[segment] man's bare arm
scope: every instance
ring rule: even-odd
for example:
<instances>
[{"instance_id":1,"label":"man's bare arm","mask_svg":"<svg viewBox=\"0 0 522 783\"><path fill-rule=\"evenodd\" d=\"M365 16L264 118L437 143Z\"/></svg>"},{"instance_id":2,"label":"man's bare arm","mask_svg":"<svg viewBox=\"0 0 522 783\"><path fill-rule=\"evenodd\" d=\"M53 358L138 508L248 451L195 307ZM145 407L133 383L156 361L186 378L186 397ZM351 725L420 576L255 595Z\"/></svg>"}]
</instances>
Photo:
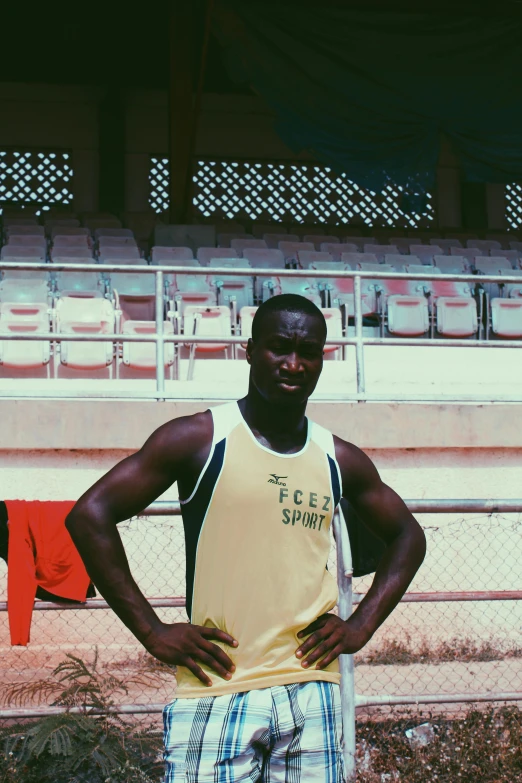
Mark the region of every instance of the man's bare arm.
<instances>
[{"instance_id":1,"label":"man's bare arm","mask_svg":"<svg viewBox=\"0 0 522 783\"><path fill-rule=\"evenodd\" d=\"M300 636L311 634L297 652L305 667L320 661L315 668L324 668L340 654L356 652L364 646L401 600L425 556L426 544L424 532L399 496L391 488L384 484L371 460L361 451L351 444L336 438L336 454L341 469L343 485L343 496L349 500L365 524L388 545L380 562L370 589L350 619L344 623L333 615L324 615L301 632Z\"/></svg>"},{"instance_id":2,"label":"man's bare arm","mask_svg":"<svg viewBox=\"0 0 522 783\"><path fill-rule=\"evenodd\" d=\"M117 615L149 652L165 662L185 665L206 684L211 684L209 679L198 665L197 659L209 665L223 677L229 679L233 666L229 657L209 640L213 639L233 645L234 639L218 629L200 629L185 623L170 625L162 623L132 577L125 551L117 527L118 523L135 515L145 508L182 476L186 464L196 452L210 445L213 427L207 414L200 415L177 419L162 426L151 436L140 450L118 464L83 495L67 517L66 526L83 560L91 579Z\"/></svg>"}]
</instances>

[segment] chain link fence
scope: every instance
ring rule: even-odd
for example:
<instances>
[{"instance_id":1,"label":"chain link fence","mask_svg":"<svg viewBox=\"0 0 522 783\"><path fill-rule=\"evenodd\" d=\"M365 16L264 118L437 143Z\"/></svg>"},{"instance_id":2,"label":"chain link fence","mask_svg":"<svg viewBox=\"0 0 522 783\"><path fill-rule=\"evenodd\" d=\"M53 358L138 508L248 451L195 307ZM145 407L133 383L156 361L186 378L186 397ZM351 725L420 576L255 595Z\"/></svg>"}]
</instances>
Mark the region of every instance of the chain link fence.
<instances>
[{"instance_id":1,"label":"chain link fence","mask_svg":"<svg viewBox=\"0 0 522 783\"><path fill-rule=\"evenodd\" d=\"M420 697L431 694L472 694L522 692L522 601L500 600L504 592L520 590L522 582L522 521L519 514L466 516L438 515L417 515L426 531L429 546L426 560L410 589L410 593L444 592L446 599L482 591L496 591L495 600L423 600L402 603L364 649L355 657L357 693L369 697L386 695ZM68 653L91 662L97 650L99 667L128 679L128 691L120 701L135 704L166 703L175 696L175 672L152 659L109 609L74 608L34 611L29 647L10 647L7 612L0 613L1 708L25 706L29 708L42 703L42 695L21 696L17 686L46 679ZM119 526L134 576L146 596L157 600L185 596L185 558L183 528L180 516L136 518ZM155 610L165 622L187 621L184 607L160 607ZM371 583L371 576L354 580L354 594L364 594ZM329 567L335 574L335 548L332 544ZM2 572L0 600L5 600L5 576Z\"/></svg>"}]
</instances>

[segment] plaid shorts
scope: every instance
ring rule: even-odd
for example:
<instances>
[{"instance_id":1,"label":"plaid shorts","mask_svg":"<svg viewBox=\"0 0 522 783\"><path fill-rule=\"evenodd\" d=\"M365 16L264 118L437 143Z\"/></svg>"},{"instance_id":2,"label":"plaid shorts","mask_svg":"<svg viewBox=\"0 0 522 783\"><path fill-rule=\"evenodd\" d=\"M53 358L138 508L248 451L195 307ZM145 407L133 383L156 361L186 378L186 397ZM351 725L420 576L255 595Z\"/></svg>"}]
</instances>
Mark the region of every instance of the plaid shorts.
<instances>
[{"instance_id":1,"label":"plaid shorts","mask_svg":"<svg viewBox=\"0 0 522 783\"><path fill-rule=\"evenodd\" d=\"M344 783L344 769L341 746L342 738L342 724L339 685L324 681L312 681L221 696L196 699L176 699L164 709L164 733L166 772L165 783L236 783L240 781L271 783Z\"/></svg>"}]
</instances>

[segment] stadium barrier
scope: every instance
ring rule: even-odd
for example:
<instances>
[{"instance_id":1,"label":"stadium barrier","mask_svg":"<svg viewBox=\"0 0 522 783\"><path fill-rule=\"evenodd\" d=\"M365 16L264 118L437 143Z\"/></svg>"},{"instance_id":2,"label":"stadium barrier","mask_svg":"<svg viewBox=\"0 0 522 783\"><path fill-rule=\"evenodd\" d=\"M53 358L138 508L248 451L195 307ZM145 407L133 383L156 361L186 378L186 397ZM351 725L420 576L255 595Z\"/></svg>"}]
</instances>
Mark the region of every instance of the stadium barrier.
<instances>
[{"instance_id":1,"label":"stadium barrier","mask_svg":"<svg viewBox=\"0 0 522 783\"><path fill-rule=\"evenodd\" d=\"M341 682L344 734L344 748L348 782L355 779L355 714L357 708L403 705L461 704L465 703L522 701L522 681L516 681L517 689L510 691L496 690L452 692L395 694L355 694L354 655L340 656ZM489 520L494 520L494 514L522 514L522 499L500 500L405 500L408 507L413 513L444 514L487 514ZM336 543L336 565L339 590L338 613L344 620L351 615L354 606L364 598L364 592L353 593L351 554L346 525L336 513L333 526ZM513 602L522 600L522 589L499 589L495 590L457 590L409 592L402 598L401 605L483 602ZM517 576L521 560L520 543L517 536L522 536L522 523L510 521L494 530L494 537L498 542L498 552L504 551L504 561L510 574L514 569L514 583L518 585ZM107 603L100 599L89 599L84 604L68 605L44 601L36 601L34 607L37 612L63 612L108 609ZM9 720L42 717L62 712L67 708L49 706L0 710L0 719ZM109 711L123 715L141 715L161 713L165 703L144 703L114 705ZM470 530L461 540L457 540L452 556L467 546L465 560L471 563L475 555L470 547L470 541L482 552L484 546L479 534L485 523L481 523ZM158 501L143 511L137 518L181 516L180 502ZM179 608L185 605L184 596L149 598L151 605L157 608ZM7 611L7 602L0 602L0 611ZM479 580L487 578L483 570L476 575ZM495 553L491 548L487 556L491 562ZM462 580L467 576L463 569L459 569ZM512 549L505 554L506 540ZM82 712L81 708L72 708L71 712ZM401 627L402 632L407 633L407 627ZM443 551L449 548L446 540ZM477 555L475 566L480 563Z\"/></svg>"},{"instance_id":2,"label":"stadium barrier","mask_svg":"<svg viewBox=\"0 0 522 783\"><path fill-rule=\"evenodd\" d=\"M0 270L27 270L51 272L70 271L146 273L155 275L156 314L156 333L148 335L114 334L71 335L52 333L14 333L2 335L1 340L65 342L131 342L156 343L156 390L152 393L139 391L134 394L128 390L118 392L118 397L151 398L160 401L177 398L175 393L165 389L164 343L185 344L222 344L233 345L244 344L245 336L211 337L174 334L165 336L163 315L164 293L164 276L179 274L202 275L209 276L209 267L159 266L119 264L48 264L0 262ZM451 338L363 337L363 319L361 281L365 279L384 280L426 281L434 278L433 272L415 273L320 270L260 269L244 268L214 267L211 271L212 276L257 277L302 277L308 279L353 278L354 284L354 337L338 337L327 339L326 344L340 346L355 346L357 389L356 395L347 394L345 400L374 401L384 398L366 393L364 346L402 346L516 348L522 347L522 340L482 340L483 324L479 322L479 338ZM436 276L437 282L488 283L520 285L520 277L512 275L458 274L441 273ZM55 390L51 396L59 398L87 398L86 392ZM497 400L515 402L522 401L522 390L518 395L503 397ZM410 400L412 396L394 395L394 401ZM483 397L473 394L474 401L489 400L491 395ZM175 354L175 367L179 373L179 349ZM46 395L32 391L27 395L20 396L41 397ZM1 390L0 396L13 396L12 391Z\"/></svg>"}]
</instances>

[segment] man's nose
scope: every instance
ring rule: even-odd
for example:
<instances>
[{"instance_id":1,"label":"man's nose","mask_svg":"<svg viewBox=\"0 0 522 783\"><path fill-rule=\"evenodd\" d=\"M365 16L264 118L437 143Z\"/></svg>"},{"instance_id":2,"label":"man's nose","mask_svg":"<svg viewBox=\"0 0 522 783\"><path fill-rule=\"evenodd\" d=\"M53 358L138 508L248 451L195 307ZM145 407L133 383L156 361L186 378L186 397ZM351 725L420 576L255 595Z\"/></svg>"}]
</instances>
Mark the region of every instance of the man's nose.
<instances>
[{"instance_id":1,"label":"man's nose","mask_svg":"<svg viewBox=\"0 0 522 783\"><path fill-rule=\"evenodd\" d=\"M297 352L292 352L286 356L282 366L289 372L295 374L301 373L303 369L302 365L301 360Z\"/></svg>"}]
</instances>

